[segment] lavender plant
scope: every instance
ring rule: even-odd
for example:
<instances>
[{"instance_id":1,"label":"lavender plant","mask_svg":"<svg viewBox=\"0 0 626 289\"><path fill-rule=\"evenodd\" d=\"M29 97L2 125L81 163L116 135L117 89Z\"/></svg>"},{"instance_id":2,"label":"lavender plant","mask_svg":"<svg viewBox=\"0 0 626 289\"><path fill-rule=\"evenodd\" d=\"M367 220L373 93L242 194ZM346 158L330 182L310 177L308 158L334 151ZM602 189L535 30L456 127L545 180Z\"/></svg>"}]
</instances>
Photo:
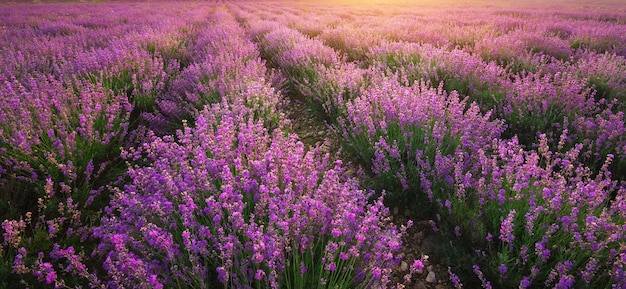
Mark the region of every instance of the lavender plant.
<instances>
[{"instance_id":1,"label":"lavender plant","mask_svg":"<svg viewBox=\"0 0 626 289\"><path fill-rule=\"evenodd\" d=\"M572 73L578 74L584 79L586 79L589 86L596 90L595 96L597 100L605 99L609 101L615 99L619 100L619 106L624 112L623 103L626 98L626 79L623 78L626 67L626 61L623 56L619 56L607 53L601 54L586 52L577 57L578 59L571 67Z\"/></svg>"},{"instance_id":2,"label":"lavender plant","mask_svg":"<svg viewBox=\"0 0 626 289\"><path fill-rule=\"evenodd\" d=\"M368 53L369 47L377 46L382 40L381 36L376 35L375 31L355 28L351 25L345 25L332 29L328 29L319 37L327 45L338 51L343 52L346 56L347 61L366 61L368 58ZM345 19L343 23L347 22Z\"/></svg>"},{"instance_id":3,"label":"lavender plant","mask_svg":"<svg viewBox=\"0 0 626 289\"><path fill-rule=\"evenodd\" d=\"M431 88L422 83L408 87L402 85L394 78L384 78L374 83L360 96L346 104L347 110L346 116L339 119L339 128L349 149L370 167L380 186L399 196L416 196L424 204L434 201L434 192L446 191L451 184L455 165L468 169L476 167L475 153L482 147L488 146L491 138L496 138L505 130L501 121L491 121L489 114L483 116L475 104L468 104L455 93L447 94L440 88Z\"/></svg>"},{"instance_id":4,"label":"lavender plant","mask_svg":"<svg viewBox=\"0 0 626 289\"><path fill-rule=\"evenodd\" d=\"M493 62L487 63L480 58L459 49L449 51L429 45L421 45L410 43L397 42L399 43L387 43L370 49L370 57L371 65L384 71L388 74L397 75L402 84L411 85L417 81L427 80L434 85L443 84L443 88L449 92L456 91L463 96L469 96L471 100L476 102L484 113L490 110L505 98L506 94L500 83L508 76L504 69Z\"/></svg>"},{"instance_id":5,"label":"lavender plant","mask_svg":"<svg viewBox=\"0 0 626 289\"><path fill-rule=\"evenodd\" d=\"M370 84L370 78L374 77L371 70L361 69L350 63L328 68L320 64L316 66L317 76L314 82L308 79L304 79L298 86L299 91L306 99L310 107L329 124L336 124L337 120L346 114L346 104L360 95Z\"/></svg>"},{"instance_id":6,"label":"lavender plant","mask_svg":"<svg viewBox=\"0 0 626 289\"><path fill-rule=\"evenodd\" d=\"M401 246L399 230L385 224L388 212L380 199L371 204L367 202L369 194L359 189L356 180L345 177L339 162L333 164L318 148L307 152L295 136L285 135L279 129L270 135L261 122L254 120L252 111L248 107L223 102L206 108L198 117L195 125L178 132L177 141L169 136L157 138L139 148L122 153L127 160L145 162L151 165L129 168L131 183L115 190L102 225L96 229L96 235L104 241L98 250L106 254L104 266L111 278L108 286L125 286L135 288L166 286L204 288L218 284L236 288L309 288L313 287L364 288L387 286L392 268L399 261L397 253Z\"/></svg>"},{"instance_id":7,"label":"lavender plant","mask_svg":"<svg viewBox=\"0 0 626 289\"><path fill-rule=\"evenodd\" d=\"M610 107L593 115L587 116L580 116L571 122L571 131L566 129L563 133L568 135L565 147L570 148L578 144L582 145L579 160L595 172L598 172L603 165L603 160L611 156L612 161L609 167L613 179L619 180L623 180L626 175L626 165L625 160L626 138L624 114L620 111L615 114Z\"/></svg>"},{"instance_id":8,"label":"lavender plant","mask_svg":"<svg viewBox=\"0 0 626 289\"><path fill-rule=\"evenodd\" d=\"M626 48L623 44L624 38L622 31L623 31L623 25L612 23L595 22L593 25L588 26L583 24L590 22L588 21L580 21L578 22L583 25L577 25L570 40L570 47L577 49L588 49L598 53L613 53L622 56L626 56Z\"/></svg>"},{"instance_id":9,"label":"lavender plant","mask_svg":"<svg viewBox=\"0 0 626 289\"><path fill-rule=\"evenodd\" d=\"M474 246L467 247L465 267L473 266L475 284L466 276L465 280L469 283L483 286L532 288L543 287L570 288L584 286L603 288L620 288L626 284L621 271L623 261L619 251L623 248L624 235L618 232L624 227L623 200L624 189L611 180L607 170L612 158L608 158L600 173L595 175L586 167L575 165L580 151L580 146L568 151L554 153L548 146L547 138L542 134L539 151L524 151L515 140L507 141L495 141L491 149L480 152L482 172L476 176L472 185L467 173L459 172L455 175L455 193L447 199L440 199L441 223L439 227L453 238L453 246L462 247L469 242ZM618 196L612 200L611 194Z\"/></svg>"},{"instance_id":10,"label":"lavender plant","mask_svg":"<svg viewBox=\"0 0 626 289\"><path fill-rule=\"evenodd\" d=\"M15 181L44 184L48 176L62 187L75 188L83 188L85 195L91 188L91 183L115 156L115 152L122 144L127 131L129 117L132 107L125 96L113 95L110 90L82 81L60 81L42 76L21 84L17 79L4 80L1 100L2 118L0 118L3 185L7 186ZM26 198L33 202L43 195L42 186L38 186L40 191ZM74 196L82 201L86 201L88 195ZM13 194L11 188L5 187L4 194ZM25 196L15 196L21 198Z\"/></svg>"},{"instance_id":11,"label":"lavender plant","mask_svg":"<svg viewBox=\"0 0 626 289\"><path fill-rule=\"evenodd\" d=\"M593 101L593 93L580 81L571 75L556 73L558 74L541 76L536 74L517 75L512 83L512 87L507 90L506 100L497 107L499 116L506 120L511 127L510 132L516 134L522 144L530 145L534 143L537 138L537 134L546 133L553 139L559 135L558 131L563 129L562 125L564 120L568 118L574 118L580 115L590 115L596 109L596 105Z\"/></svg>"}]
</instances>

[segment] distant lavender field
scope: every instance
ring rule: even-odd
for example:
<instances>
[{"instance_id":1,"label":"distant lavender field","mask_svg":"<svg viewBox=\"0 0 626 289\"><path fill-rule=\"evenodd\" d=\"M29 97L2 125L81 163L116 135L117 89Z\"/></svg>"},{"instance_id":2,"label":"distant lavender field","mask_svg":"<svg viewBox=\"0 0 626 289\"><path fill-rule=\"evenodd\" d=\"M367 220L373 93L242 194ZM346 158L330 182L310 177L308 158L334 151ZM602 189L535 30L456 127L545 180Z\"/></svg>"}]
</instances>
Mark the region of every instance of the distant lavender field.
<instances>
[{"instance_id":1,"label":"distant lavender field","mask_svg":"<svg viewBox=\"0 0 626 289\"><path fill-rule=\"evenodd\" d=\"M439 288L626 288L626 5L617 1L532 2L380 1L265 1L192 2L0 3L0 218L0 288L413 288L417 283ZM424 220L442 244L431 260L449 269L439 282L422 283L430 256L408 256L407 228ZM304 144L286 113L294 103L305 103L310 117L324 123L344 152L337 154L326 145ZM399 206L411 213L403 223L391 218L390 208Z\"/></svg>"}]
</instances>

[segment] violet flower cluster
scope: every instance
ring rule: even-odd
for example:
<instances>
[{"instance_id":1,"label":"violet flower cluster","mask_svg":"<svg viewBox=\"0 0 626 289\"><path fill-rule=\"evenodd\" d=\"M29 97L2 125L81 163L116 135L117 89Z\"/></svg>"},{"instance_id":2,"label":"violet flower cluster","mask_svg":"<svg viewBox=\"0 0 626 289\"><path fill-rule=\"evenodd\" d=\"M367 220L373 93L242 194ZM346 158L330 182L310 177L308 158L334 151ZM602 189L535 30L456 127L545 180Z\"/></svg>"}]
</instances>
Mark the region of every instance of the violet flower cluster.
<instances>
[{"instance_id":1,"label":"violet flower cluster","mask_svg":"<svg viewBox=\"0 0 626 289\"><path fill-rule=\"evenodd\" d=\"M503 285L527 288L531 285L564 288L570 288L575 284L584 284L596 287L624 286L626 280L612 269L623 266L619 252L625 237L621 232L624 225L624 188L611 180L608 169L611 159L607 159L599 175L594 175L587 167L575 165L581 147L556 153L550 150L546 136L542 134L539 151L525 151L515 140L494 142L491 152L480 151L482 172L474 175L474 183L468 181L467 174L455 178L455 192L445 203L450 205L443 212L441 219L460 218L463 238L473 240L478 246L477 257L484 269L491 262L504 262L497 268L491 268L490 276L500 276L491 280ZM476 202L468 202L468 196L476 197ZM498 241L491 236L499 236Z\"/></svg>"},{"instance_id":2,"label":"violet flower cluster","mask_svg":"<svg viewBox=\"0 0 626 289\"><path fill-rule=\"evenodd\" d=\"M254 24L251 29L253 32L252 36L257 40L262 54L268 59L270 64L280 68L284 72L288 78L289 88L295 92L302 92L301 86L306 83L316 82L319 77L318 70L337 65L341 60L340 56L331 48L325 45L320 41L316 39L312 39L295 30L269 22L259 22Z\"/></svg>"}]
</instances>

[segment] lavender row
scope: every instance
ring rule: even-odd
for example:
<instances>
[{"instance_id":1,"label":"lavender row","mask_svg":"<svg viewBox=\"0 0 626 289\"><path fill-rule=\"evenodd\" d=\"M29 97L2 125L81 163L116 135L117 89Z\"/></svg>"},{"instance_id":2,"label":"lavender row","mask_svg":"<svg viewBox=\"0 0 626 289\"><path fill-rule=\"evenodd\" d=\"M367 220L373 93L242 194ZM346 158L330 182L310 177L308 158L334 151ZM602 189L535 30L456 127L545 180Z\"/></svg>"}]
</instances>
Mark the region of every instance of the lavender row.
<instances>
[{"instance_id":1,"label":"lavender row","mask_svg":"<svg viewBox=\"0 0 626 289\"><path fill-rule=\"evenodd\" d=\"M261 20L254 20L248 19L250 35L259 43L262 55L273 66L279 68L286 78L288 92L295 98L301 98L322 115L326 115L327 120L332 121L342 107L342 98L336 98L333 92L340 93L344 90L338 82L334 87L326 87L328 91L312 91L320 81L326 83L326 75L335 72L342 66L346 65L342 58L332 49L318 40L309 38L295 30L285 27L276 22ZM348 74L352 73L351 69L356 69L356 65L344 70Z\"/></svg>"},{"instance_id":2,"label":"lavender row","mask_svg":"<svg viewBox=\"0 0 626 289\"><path fill-rule=\"evenodd\" d=\"M457 91L478 103L483 112L492 111L495 117L505 120L508 126L505 136L517 136L521 143L529 147L536 145L539 134L546 134L551 143L555 148L562 134L566 134L565 147L573 148L577 143L583 144L580 160L597 171L602 165L602 160L610 154L615 156L615 163L611 168L616 177L624 174L624 147L625 141L623 109L620 100L596 97L597 91L589 87L588 81L601 73L597 70L586 75L578 71L579 67L567 70L556 69L553 73L545 72L510 74L492 62L488 63L461 50L446 51L429 46L415 45L407 43L395 43L381 46L372 50L371 57L374 66L386 69L387 73L395 75L404 83L410 84L423 78L434 84L441 83L447 91ZM604 55L593 59L604 62L612 56ZM594 71L590 64L587 71Z\"/></svg>"}]
</instances>

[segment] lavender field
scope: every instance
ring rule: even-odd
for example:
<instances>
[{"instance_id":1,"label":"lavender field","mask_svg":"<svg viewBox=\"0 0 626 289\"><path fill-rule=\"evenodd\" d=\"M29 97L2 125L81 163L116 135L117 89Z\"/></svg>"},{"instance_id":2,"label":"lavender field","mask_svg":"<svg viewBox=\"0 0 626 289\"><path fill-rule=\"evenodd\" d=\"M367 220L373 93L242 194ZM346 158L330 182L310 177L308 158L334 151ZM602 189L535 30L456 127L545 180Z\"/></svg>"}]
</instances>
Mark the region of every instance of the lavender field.
<instances>
[{"instance_id":1,"label":"lavender field","mask_svg":"<svg viewBox=\"0 0 626 289\"><path fill-rule=\"evenodd\" d=\"M0 284L0 288L498 288L626 288L626 4L619 1L460 1L410 0L378 1L249 1L224 0L203 2L0 3Z\"/></svg>"}]
</instances>

